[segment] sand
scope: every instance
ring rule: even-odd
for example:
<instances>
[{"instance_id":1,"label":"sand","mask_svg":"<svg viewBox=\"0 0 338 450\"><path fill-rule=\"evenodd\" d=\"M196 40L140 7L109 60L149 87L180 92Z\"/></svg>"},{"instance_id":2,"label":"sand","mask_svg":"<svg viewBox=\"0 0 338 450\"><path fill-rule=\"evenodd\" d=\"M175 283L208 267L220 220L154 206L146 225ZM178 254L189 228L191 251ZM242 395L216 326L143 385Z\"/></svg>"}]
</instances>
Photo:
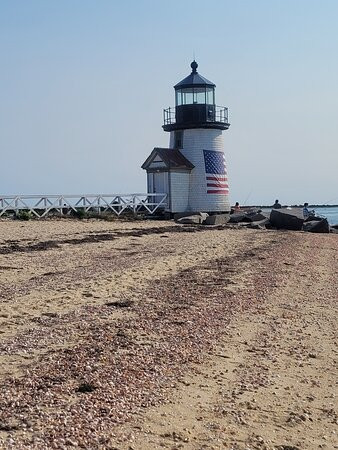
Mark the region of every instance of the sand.
<instances>
[{"instance_id":1,"label":"sand","mask_svg":"<svg viewBox=\"0 0 338 450\"><path fill-rule=\"evenodd\" d=\"M0 448L177 449L297 449L338 448L337 373L337 342L338 240L336 235L316 235L297 232L279 232L241 229L180 227L168 221L121 222L53 220L37 222L0 221Z\"/></svg>"}]
</instances>

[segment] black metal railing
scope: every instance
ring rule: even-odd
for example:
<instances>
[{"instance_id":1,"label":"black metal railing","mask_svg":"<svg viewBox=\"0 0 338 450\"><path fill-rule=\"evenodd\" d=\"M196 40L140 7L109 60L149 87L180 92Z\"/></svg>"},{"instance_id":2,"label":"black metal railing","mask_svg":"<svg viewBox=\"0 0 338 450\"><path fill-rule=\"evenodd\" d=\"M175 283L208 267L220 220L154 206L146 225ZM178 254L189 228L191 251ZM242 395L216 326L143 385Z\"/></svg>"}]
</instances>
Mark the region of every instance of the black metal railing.
<instances>
[{"instance_id":1,"label":"black metal railing","mask_svg":"<svg viewBox=\"0 0 338 450\"><path fill-rule=\"evenodd\" d=\"M176 112L175 107L170 107L168 108L163 110L164 125L168 125L175 124L176 122Z\"/></svg>"},{"instance_id":2,"label":"black metal railing","mask_svg":"<svg viewBox=\"0 0 338 450\"><path fill-rule=\"evenodd\" d=\"M206 110L205 115L205 121L207 122L214 123L212 122L228 124L229 117L228 112L228 107L209 105L205 105ZM171 125L176 124L176 107L170 107L163 110L164 118L164 125Z\"/></svg>"}]
</instances>

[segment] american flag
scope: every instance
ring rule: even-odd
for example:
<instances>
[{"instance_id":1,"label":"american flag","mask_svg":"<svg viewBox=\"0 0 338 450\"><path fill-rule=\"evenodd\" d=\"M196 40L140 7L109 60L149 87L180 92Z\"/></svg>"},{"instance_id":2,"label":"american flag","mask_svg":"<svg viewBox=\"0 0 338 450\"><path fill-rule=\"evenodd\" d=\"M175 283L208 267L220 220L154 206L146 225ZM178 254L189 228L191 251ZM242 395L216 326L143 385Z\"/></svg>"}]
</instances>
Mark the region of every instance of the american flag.
<instances>
[{"instance_id":1,"label":"american flag","mask_svg":"<svg viewBox=\"0 0 338 450\"><path fill-rule=\"evenodd\" d=\"M204 154L205 170L206 174L207 192L209 194L228 194L229 192L228 182L225 163L225 157L223 152L217 151L203 150Z\"/></svg>"}]
</instances>

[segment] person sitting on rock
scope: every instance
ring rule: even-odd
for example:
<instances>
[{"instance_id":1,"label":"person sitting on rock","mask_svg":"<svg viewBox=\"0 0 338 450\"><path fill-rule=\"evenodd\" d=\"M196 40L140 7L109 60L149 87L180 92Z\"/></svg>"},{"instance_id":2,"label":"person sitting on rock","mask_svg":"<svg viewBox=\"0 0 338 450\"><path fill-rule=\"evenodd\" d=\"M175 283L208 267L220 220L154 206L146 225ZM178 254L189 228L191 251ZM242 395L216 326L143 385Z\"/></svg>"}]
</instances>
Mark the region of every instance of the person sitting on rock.
<instances>
[{"instance_id":1,"label":"person sitting on rock","mask_svg":"<svg viewBox=\"0 0 338 450\"><path fill-rule=\"evenodd\" d=\"M305 202L303 207L303 211L304 219L306 219L311 216L315 216L315 211L313 210L310 211L308 208L308 206L309 206L307 202Z\"/></svg>"},{"instance_id":2,"label":"person sitting on rock","mask_svg":"<svg viewBox=\"0 0 338 450\"><path fill-rule=\"evenodd\" d=\"M282 207L282 205L280 204L278 199L276 199L274 205L271 207L274 209L281 209Z\"/></svg>"},{"instance_id":3,"label":"person sitting on rock","mask_svg":"<svg viewBox=\"0 0 338 450\"><path fill-rule=\"evenodd\" d=\"M233 206L234 212L239 212L241 209L239 203L240 202L236 202L234 208Z\"/></svg>"}]
</instances>

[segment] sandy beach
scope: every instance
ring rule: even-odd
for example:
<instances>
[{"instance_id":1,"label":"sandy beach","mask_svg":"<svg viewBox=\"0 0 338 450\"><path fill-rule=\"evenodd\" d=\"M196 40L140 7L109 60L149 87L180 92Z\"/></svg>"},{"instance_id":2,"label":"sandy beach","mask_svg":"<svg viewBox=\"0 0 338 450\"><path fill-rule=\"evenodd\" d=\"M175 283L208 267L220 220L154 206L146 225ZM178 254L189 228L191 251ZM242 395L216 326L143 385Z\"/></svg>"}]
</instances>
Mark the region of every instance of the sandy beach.
<instances>
[{"instance_id":1,"label":"sandy beach","mask_svg":"<svg viewBox=\"0 0 338 450\"><path fill-rule=\"evenodd\" d=\"M337 362L338 235L252 230L233 227L196 228L162 221L109 222L90 220L50 220L40 222L0 221L0 448L7 449L230 449L301 450L338 448Z\"/></svg>"}]
</instances>

